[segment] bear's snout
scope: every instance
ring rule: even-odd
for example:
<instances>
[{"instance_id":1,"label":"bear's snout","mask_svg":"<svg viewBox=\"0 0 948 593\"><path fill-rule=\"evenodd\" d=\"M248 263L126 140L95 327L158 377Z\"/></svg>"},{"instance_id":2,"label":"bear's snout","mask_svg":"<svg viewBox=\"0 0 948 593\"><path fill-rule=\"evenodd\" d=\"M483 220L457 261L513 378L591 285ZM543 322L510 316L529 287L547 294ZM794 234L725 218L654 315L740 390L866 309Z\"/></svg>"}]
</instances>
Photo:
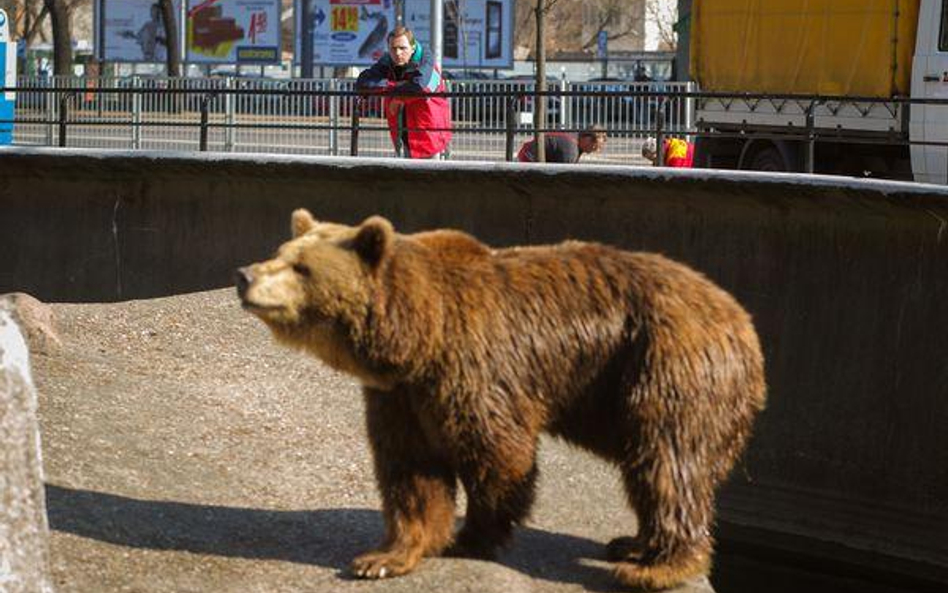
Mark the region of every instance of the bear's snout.
<instances>
[{"instance_id":1,"label":"bear's snout","mask_svg":"<svg viewBox=\"0 0 948 593\"><path fill-rule=\"evenodd\" d=\"M235 282L238 294L241 300L245 300L246 294L249 287L253 280L253 276L249 267L243 267L237 269L235 273Z\"/></svg>"}]
</instances>

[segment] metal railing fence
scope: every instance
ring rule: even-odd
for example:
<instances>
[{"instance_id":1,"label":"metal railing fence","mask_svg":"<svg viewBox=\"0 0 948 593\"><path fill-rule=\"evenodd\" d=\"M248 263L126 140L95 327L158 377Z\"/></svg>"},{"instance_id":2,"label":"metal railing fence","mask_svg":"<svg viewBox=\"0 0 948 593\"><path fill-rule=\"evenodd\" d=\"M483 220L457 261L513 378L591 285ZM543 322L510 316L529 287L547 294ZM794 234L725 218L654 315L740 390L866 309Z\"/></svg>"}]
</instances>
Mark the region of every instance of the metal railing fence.
<instances>
[{"instance_id":1,"label":"metal railing fence","mask_svg":"<svg viewBox=\"0 0 948 593\"><path fill-rule=\"evenodd\" d=\"M173 78L139 76L126 78L19 77L13 143L21 145L126 149L185 150L337 155L394 156L379 96L359 97L351 79ZM644 137L658 133L688 134L692 128L690 98L674 95L692 90L687 83L578 82L554 81L538 94L532 80L455 80L449 85L453 133L449 157L454 160L502 160L533 135L533 111L536 100L546 100L547 114L545 130L576 131L592 127L602 128L610 137L603 152L585 157L583 162L618 163L643 163L639 150Z\"/></svg>"}]
</instances>

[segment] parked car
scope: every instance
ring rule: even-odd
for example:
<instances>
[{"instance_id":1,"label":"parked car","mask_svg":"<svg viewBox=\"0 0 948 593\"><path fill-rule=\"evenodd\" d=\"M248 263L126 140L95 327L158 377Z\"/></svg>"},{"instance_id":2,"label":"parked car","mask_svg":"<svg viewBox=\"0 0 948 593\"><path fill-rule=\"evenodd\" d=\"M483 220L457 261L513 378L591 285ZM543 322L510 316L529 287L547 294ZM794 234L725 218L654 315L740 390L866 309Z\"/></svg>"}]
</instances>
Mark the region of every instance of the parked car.
<instances>
[{"instance_id":1,"label":"parked car","mask_svg":"<svg viewBox=\"0 0 948 593\"><path fill-rule=\"evenodd\" d=\"M443 70L443 77L447 80L469 81L470 80L489 80L493 78L488 73L478 70Z\"/></svg>"},{"instance_id":2,"label":"parked car","mask_svg":"<svg viewBox=\"0 0 948 593\"><path fill-rule=\"evenodd\" d=\"M520 114L520 121L524 123L532 122L532 114L534 110L534 95L528 94L534 87L535 75L516 75L504 79L510 83L510 90L520 90L526 93L518 97L517 110ZM560 122L561 104L561 98L556 95L546 95L546 120L548 126L552 126ZM556 86L551 86L549 81L546 88L550 91L556 90Z\"/></svg>"},{"instance_id":3,"label":"parked car","mask_svg":"<svg viewBox=\"0 0 948 593\"><path fill-rule=\"evenodd\" d=\"M487 73L477 70L443 70L443 76L446 82L446 91L455 92L486 93L484 96L451 97L452 118L456 121L478 122L487 127L493 127L498 121L502 121L502 115L504 110L502 106L502 98L487 95L488 91L497 90L498 86Z\"/></svg>"},{"instance_id":4,"label":"parked car","mask_svg":"<svg viewBox=\"0 0 948 593\"><path fill-rule=\"evenodd\" d=\"M659 100L656 95L666 91L665 86L662 82L637 81L615 78L594 78L585 82L573 84L572 90L591 94L573 96L571 103L573 117L582 124L595 124L649 126L654 125L659 109ZM608 95L595 93L616 93ZM666 113L666 123L669 117Z\"/></svg>"},{"instance_id":5,"label":"parked car","mask_svg":"<svg viewBox=\"0 0 948 593\"><path fill-rule=\"evenodd\" d=\"M452 116L455 121L478 123L483 127L495 129L505 127L507 102L510 91L525 91L532 88L532 76L523 76L499 78L492 78L485 72L469 70L462 71L445 71L445 77L448 83L449 92L472 93L466 96L452 97ZM521 115L517 121L525 121L533 111L533 95L520 95L514 112ZM549 97L548 102L547 121L552 125L559 121L559 97Z\"/></svg>"}]
</instances>

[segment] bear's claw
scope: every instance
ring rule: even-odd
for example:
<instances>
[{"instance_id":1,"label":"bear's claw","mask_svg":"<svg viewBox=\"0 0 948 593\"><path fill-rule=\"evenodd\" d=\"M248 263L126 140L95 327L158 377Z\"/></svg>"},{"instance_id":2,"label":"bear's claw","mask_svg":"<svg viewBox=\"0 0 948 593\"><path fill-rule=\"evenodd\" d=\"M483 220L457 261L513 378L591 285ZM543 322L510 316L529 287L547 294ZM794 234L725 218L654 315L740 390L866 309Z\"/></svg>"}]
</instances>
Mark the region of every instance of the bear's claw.
<instances>
[{"instance_id":1,"label":"bear's claw","mask_svg":"<svg viewBox=\"0 0 948 593\"><path fill-rule=\"evenodd\" d=\"M365 579L380 579L398 576L408 573L417 565L418 561L414 554L400 551L398 552L369 552L354 559L351 564L350 569L353 576Z\"/></svg>"}]
</instances>

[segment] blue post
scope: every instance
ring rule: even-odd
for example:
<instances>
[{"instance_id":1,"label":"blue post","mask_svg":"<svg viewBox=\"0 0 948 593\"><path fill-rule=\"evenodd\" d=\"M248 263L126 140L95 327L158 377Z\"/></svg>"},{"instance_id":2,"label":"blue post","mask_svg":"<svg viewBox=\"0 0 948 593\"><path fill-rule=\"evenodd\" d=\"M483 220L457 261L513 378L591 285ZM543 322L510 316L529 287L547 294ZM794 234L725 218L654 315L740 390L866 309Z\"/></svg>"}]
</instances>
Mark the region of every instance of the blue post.
<instances>
[{"instance_id":1,"label":"blue post","mask_svg":"<svg viewBox=\"0 0 948 593\"><path fill-rule=\"evenodd\" d=\"M11 88L16 86L16 49L10 38L8 17L6 12L0 8L0 86ZM4 90L0 95L0 145L7 145L12 143L13 137L13 126L15 99L15 91Z\"/></svg>"}]
</instances>

